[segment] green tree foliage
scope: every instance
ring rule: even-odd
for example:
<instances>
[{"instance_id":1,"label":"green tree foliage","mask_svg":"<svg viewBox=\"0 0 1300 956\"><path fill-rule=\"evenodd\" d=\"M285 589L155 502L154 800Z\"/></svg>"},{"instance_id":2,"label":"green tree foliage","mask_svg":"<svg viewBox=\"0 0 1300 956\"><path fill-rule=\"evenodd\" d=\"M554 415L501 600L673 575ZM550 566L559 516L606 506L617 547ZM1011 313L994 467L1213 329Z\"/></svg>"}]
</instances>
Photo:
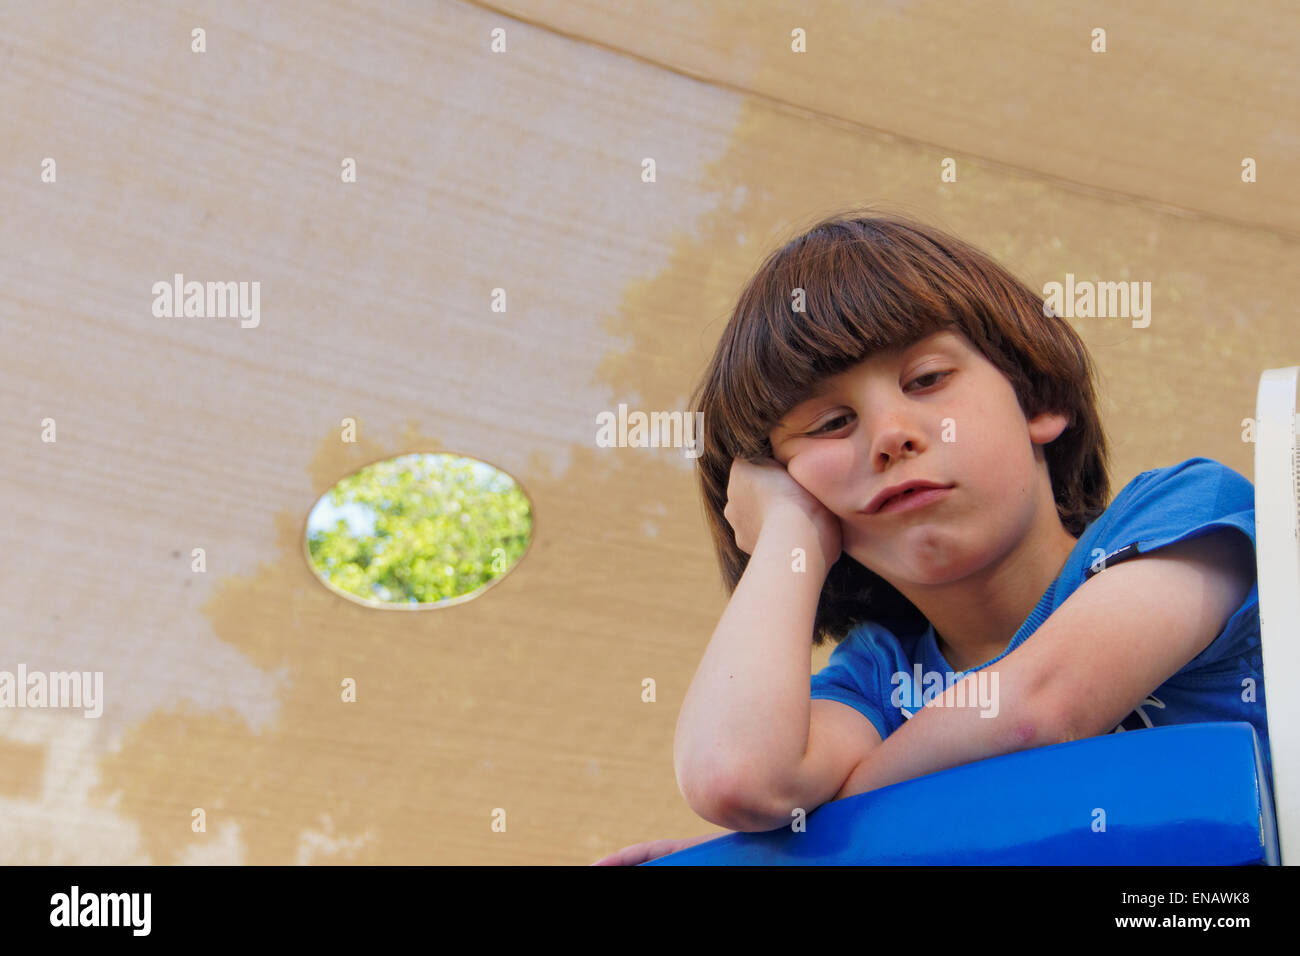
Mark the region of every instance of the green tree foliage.
<instances>
[{"instance_id":1,"label":"green tree foliage","mask_svg":"<svg viewBox=\"0 0 1300 956\"><path fill-rule=\"evenodd\" d=\"M333 506L360 505L374 517L374 535L357 534L341 517L332 528L309 532L308 544L313 563L334 587L367 600L397 604L434 603L473 592L508 571L525 551L532 531L530 502L511 478L480 463L449 455L416 454L373 464L339 482L326 494Z\"/></svg>"}]
</instances>

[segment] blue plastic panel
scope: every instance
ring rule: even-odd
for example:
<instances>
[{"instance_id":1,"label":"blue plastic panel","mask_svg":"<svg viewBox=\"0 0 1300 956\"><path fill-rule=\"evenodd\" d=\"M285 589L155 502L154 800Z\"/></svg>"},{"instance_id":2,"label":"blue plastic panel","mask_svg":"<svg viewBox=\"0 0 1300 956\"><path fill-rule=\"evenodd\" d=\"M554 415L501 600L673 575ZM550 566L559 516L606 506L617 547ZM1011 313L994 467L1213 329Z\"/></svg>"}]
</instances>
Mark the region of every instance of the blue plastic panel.
<instances>
[{"instance_id":1,"label":"blue plastic panel","mask_svg":"<svg viewBox=\"0 0 1300 956\"><path fill-rule=\"evenodd\" d=\"M1273 808L1256 733L1250 723L1224 722L1173 726L1118 733L1015 753L946 770L823 805L807 816L804 833L784 828L762 833L733 833L641 865L1217 865L1278 864Z\"/></svg>"}]
</instances>

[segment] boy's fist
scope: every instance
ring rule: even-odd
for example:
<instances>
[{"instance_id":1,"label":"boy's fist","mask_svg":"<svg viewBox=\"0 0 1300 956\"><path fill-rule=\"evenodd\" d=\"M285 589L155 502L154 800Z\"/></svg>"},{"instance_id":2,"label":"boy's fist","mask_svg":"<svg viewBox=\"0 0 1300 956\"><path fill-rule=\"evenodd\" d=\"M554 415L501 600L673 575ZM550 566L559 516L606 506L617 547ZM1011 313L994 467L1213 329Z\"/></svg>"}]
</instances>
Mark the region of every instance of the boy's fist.
<instances>
[{"instance_id":1,"label":"boy's fist","mask_svg":"<svg viewBox=\"0 0 1300 956\"><path fill-rule=\"evenodd\" d=\"M839 519L790 475L784 465L769 457L755 463L739 458L733 460L727 491L727 503L722 513L733 529L737 546L743 553L752 554L765 521L779 510L790 509L806 517L815 529L828 568L838 559L842 551L842 533Z\"/></svg>"}]
</instances>

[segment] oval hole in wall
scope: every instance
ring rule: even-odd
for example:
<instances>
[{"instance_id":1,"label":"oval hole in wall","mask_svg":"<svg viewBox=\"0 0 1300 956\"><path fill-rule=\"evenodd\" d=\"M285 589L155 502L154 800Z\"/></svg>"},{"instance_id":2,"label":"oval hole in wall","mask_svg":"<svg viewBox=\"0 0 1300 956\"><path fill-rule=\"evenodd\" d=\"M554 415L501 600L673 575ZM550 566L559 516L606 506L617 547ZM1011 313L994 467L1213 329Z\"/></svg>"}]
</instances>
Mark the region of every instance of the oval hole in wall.
<instances>
[{"instance_id":1,"label":"oval hole in wall","mask_svg":"<svg viewBox=\"0 0 1300 956\"><path fill-rule=\"evenodd\" d=\"M453 604L472 599L499 581L516 564L529 547L532 531L532 508L527 496L511 476L477 459L443 453L416 453L376 462L341 480L320 498L308 515L305 548L308 560L320 580L340 595L370 606L395 609L416 609Z\"/></svg>"}]
</instances>

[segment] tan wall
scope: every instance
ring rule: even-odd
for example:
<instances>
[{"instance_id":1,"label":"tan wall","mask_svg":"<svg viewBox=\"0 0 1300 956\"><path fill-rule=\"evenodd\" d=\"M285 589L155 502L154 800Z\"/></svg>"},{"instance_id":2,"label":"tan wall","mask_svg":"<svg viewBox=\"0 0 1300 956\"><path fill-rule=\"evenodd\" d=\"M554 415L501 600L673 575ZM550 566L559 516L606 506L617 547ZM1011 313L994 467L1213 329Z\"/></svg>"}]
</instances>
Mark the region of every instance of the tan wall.
<instances>
[{"instance_id":1,"label":"tan wall","mask_svg":"<svg viewBox=\"0 0 1300 956\"><path fill-rule=\"evenodd\" d=\"M0 5L0 445L5 451L0 553L0 669L104 671L104 715L0 709L0 863L583 863L637 840L710 831L682 802L672 774L672 735L681 699L724 604L691 467L680 449L597 448L595 415L618 408L681 410L747 275L794 226L849 203L880 201L928 219L989 250L1035 287L1064 277L1152 282L1153 320L1076 319L1102 371L1103 415L1113 441L1115 491L1140 471L1205 454L1251 477L1253 447L1240 438L1262 369L1300 363L1292 304L1300 298L1296 35L1300 14L1282 4L1104 4L1089 12L1039 4L849 3L657 2L367 3L17 4ZM457 450L503 467L535 502L536 540L518 569L478 601L402 615L358 607L318 585L300 552L308 509L335 480L371 461L416 450ZM151 285L178 272L196 280L260 281L261 320L154 318ZM343 417L360 423L357 444L339 440ZM207 52L190 52L191 28L206 28ZM958 182L940 183L942 158L956 159ZM1095 26L1107 29L1107 53L1089 52ZM790 52L793 28L807 30L808 53ZM1258 161L1258 182L1240 181L1244 156ZM339 701L343 678L357 680L358 702ZM357 183L340 182L340 162L355 157ZM57 160L57 183L41 182L42 158ZM191 572L190 552L205 548L207 573ZM642 158L657 160L657 182L641 181ZM508 312L491 311L495 287L507 289ZM496 27L506 30L507 53L489 52ZM206 809L207 832L191 832L191 811ZM40 440L44 418L56 420L57 443ZM644 677L657 681L657 701L641 702ZM493 808L506 810L506 832L492 831Z\"/></svg>"}]
</instances>

